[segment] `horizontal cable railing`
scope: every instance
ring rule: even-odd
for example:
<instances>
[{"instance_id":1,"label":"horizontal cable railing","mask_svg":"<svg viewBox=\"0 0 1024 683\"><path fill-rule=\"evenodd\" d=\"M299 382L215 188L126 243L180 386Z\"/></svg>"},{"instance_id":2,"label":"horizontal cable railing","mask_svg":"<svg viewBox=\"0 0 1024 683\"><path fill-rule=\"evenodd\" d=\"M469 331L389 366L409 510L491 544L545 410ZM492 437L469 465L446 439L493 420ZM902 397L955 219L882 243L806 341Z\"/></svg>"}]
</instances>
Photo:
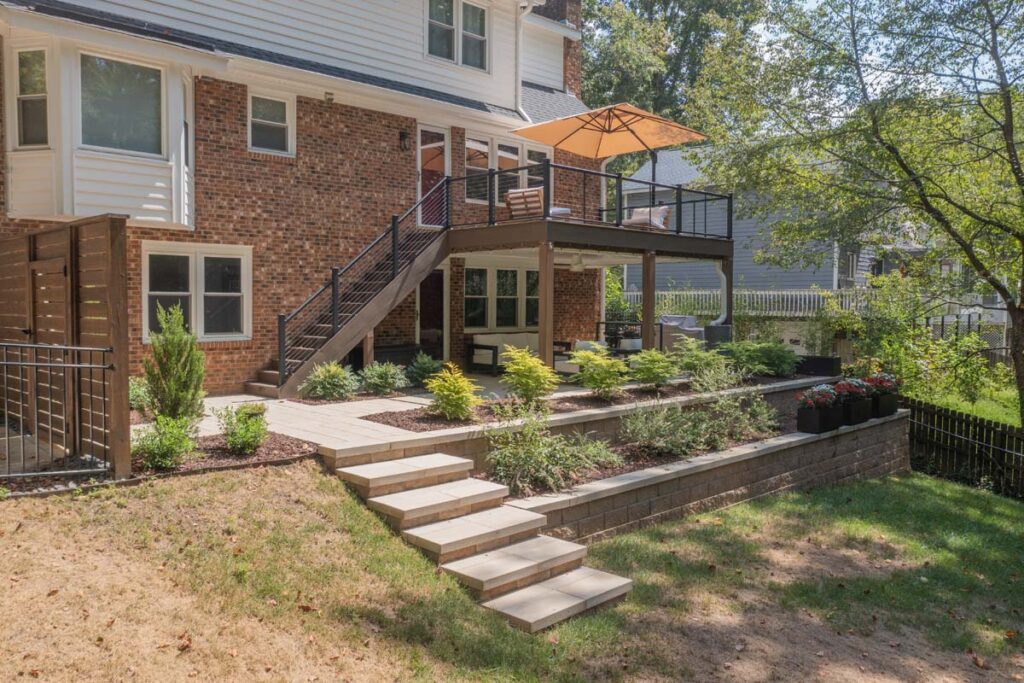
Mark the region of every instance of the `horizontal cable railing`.
<instances>
[{"instance_id":1,"label":"horizontal cable railing","mask_svg":"<svg viewBox=\"0 0 1024 683\"><path fill-rule=\"evenodd\" d=\"M110 467L112 349L106 348L16 343L0 343L0 478L31 477L54 474L69 475L104 474Z\"/></svg>"}]
</instances>

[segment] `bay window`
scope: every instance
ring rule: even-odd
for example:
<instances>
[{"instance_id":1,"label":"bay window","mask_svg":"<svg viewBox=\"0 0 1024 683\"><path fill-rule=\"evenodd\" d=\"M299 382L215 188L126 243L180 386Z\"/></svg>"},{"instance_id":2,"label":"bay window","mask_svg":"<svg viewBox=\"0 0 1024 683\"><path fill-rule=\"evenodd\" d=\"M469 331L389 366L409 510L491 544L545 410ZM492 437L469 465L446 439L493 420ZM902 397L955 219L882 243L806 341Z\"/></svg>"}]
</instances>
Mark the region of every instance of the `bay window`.
<instances>
[{"instance_id":1,"label":"bay window","mask_svg":"<svg viewBox=\"0 0 1024 683\"><path fill-rule=\"evenodd\" d=\"M81 136L83 144L96 147L155 155L163 154L162 73L160 69L89 54L82 54L80 58L81 112Z\"/></svg>"},{"instance_id":2,"label":"bay window","mask_svg":"<svg viewBox=\"0 0 1024 683\"><path fill-rule=\"evenodd\" d=\"M18 80L17 101L18 147L43 146L48 144L46 51L42 50L25 50L17 53L18 61Z\"/></svg>"},{"instance_id":3,"label":"bay window","mask_svg":"<svg viewBox=\"0 0 1024 683\"><path fill-rule=\"evenodd\" d=\"M146 241L143 245L143 287L144 337L159 329L157 314L158 307L169 308L176 305L181 307L187 327L203 341L251 339L251 247L242 246L212 245Z\"/></svg>"}]
</instances>

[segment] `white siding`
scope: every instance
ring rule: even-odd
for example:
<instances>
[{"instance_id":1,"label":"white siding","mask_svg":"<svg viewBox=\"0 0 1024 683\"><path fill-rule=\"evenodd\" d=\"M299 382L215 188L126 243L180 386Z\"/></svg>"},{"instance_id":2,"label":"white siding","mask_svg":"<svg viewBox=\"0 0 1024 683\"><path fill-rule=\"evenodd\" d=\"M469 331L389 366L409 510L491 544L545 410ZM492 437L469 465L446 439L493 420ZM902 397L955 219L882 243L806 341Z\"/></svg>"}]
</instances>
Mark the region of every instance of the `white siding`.
<instances>
[{"instance_id":1,"label":"white siding","mask_svg":"<svg viewBox=\"0 0 1024 683\"><path fill-rule=\"evenodd\" d=\"M54 163L54 151L48 150L9 152L10 214L17 216L29 216L44 217L56 214Z\"/></svg>"},{"instance_id":2,"label":"white siding","mask_svg":"<svg viewBox=\"0 0 1024 683\"><path fill-rule=\"evenodd\" d=\"M512 108L515 100L515 3L505 0L488 3L490 28L490 74L426 57L425 42L426 5L424 0L239 0L78 0L75 4L148 21L199 34L432 89Z\"/></svg>"},{"instance_id":3,"label":"white siding","mask_svg":"<svg viewBox=\"0 0 1024 683\"><path fill-rule=\"evenodd\" d=\"M173 169L169 161L144 159L118 155L88 152L79 150L74 154L74 212L76 216L87 216L110 212L128 214L131 219L164 222L173 222Z\"/></svg>"},{"instance_id":4,"label":"white siding","mask_svg":"<svg viewBox=\"0 0 1024 683\"><path fill-rule=\"evenodd\" d=\"M563 62L564 39L557 34L527 25L524 30L523 59L523 76L525 81L560 89L564 87Z\"/></svg>"}]
</instances>

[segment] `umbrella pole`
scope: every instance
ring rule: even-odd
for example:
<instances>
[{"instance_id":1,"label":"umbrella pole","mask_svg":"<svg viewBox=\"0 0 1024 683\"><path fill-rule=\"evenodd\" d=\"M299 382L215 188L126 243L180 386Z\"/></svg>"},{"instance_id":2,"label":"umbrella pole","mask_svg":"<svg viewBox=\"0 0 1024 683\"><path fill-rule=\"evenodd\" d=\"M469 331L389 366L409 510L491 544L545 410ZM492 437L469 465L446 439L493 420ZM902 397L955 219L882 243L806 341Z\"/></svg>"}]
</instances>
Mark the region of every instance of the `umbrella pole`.
<instances>
[{"instance_id":1,"label":"umbrella pole","mask_svg":"<svg viewBox=\"0 0 1024 683\"><path fill-rule=\"evenodd\" d=\"M657 168L658 158L657 151L651 149L650 153L651 161L651 182L654 183L657 181ZM655 203L655 188L653 184L649 188L650 199L649 203L652 208Z\"/></svg>"}]
</instances>

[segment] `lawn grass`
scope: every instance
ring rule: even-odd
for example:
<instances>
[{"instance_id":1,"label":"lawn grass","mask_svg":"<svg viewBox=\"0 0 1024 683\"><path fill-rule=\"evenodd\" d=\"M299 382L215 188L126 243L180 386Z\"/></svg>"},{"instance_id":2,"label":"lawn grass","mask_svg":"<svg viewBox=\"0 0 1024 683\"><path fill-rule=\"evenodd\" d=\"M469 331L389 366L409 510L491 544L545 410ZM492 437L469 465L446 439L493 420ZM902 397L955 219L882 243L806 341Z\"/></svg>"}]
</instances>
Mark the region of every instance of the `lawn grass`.
<instances>
[{"instance_id":1,"label":"lawn grass","mask_svg":"<svg viewBox=\"0 0 1024 683\"><path fill-rule=\"evenodd\" d=\"M450 578L405 544L338 481L309 462L285 467L204 475L85 495L0 504L0 532L24 520L16 557L7 570L25 587L34 573L53 575L57 558L37 566L33 549L59 539L70 547L97 546L112 564L138 563L171 579L174 588L197 602L187 614L193 629L222 633L230 624L251 623L283 640L273 673L279 678L320 677L397 680L647 680L704 679L722 673L722 662L731 662L750 679L800 671L827 680L817 649L828 650L828 666L869 668L902 680L919 676L889 654L887 640L894 632L917 644L920 667L939 660L936 670L973 666L963 653L969 649L998 666L1020 655L1024 616L1024 504L918 474L769 498L615 537L591 546L587 564L633 577L636 589L625 601L533 636L520 633L480 607ZM220 679L263 676L264 642L236 645L216 640L183 652L147 648L144 622L169 618L149 609L116 617L139 622L135 637L121 644L108 634L104 647L143 651L165 674L189 656L200 670L215 658ZM51 629L38 613L16 614L0 628L0 643L9 633ZM748 663L765 669L741 670L735 648L750 642ZM47 653L48 663L60 667L62 656L89 663L89 654ZM12 651L11 666L18 667L22 654ZM834 643L835 632L851 633ZM149 606L157 597L138 598Z\"/></svg>"},{"instance_id":2,"label":"lawn grass","mask_svg":"<svg viewBox=\"0 0 1024 683\"><path fill-rule=\"evenodd\" d=\"M942 396L930 396L922 399L948 409L974 415L980 418L1021 427L1018 394L1015 388L1005 388L1005 389L985 391L977 402L971 403L957 396L950 395Z\"/></svg>"}]
</instances>

